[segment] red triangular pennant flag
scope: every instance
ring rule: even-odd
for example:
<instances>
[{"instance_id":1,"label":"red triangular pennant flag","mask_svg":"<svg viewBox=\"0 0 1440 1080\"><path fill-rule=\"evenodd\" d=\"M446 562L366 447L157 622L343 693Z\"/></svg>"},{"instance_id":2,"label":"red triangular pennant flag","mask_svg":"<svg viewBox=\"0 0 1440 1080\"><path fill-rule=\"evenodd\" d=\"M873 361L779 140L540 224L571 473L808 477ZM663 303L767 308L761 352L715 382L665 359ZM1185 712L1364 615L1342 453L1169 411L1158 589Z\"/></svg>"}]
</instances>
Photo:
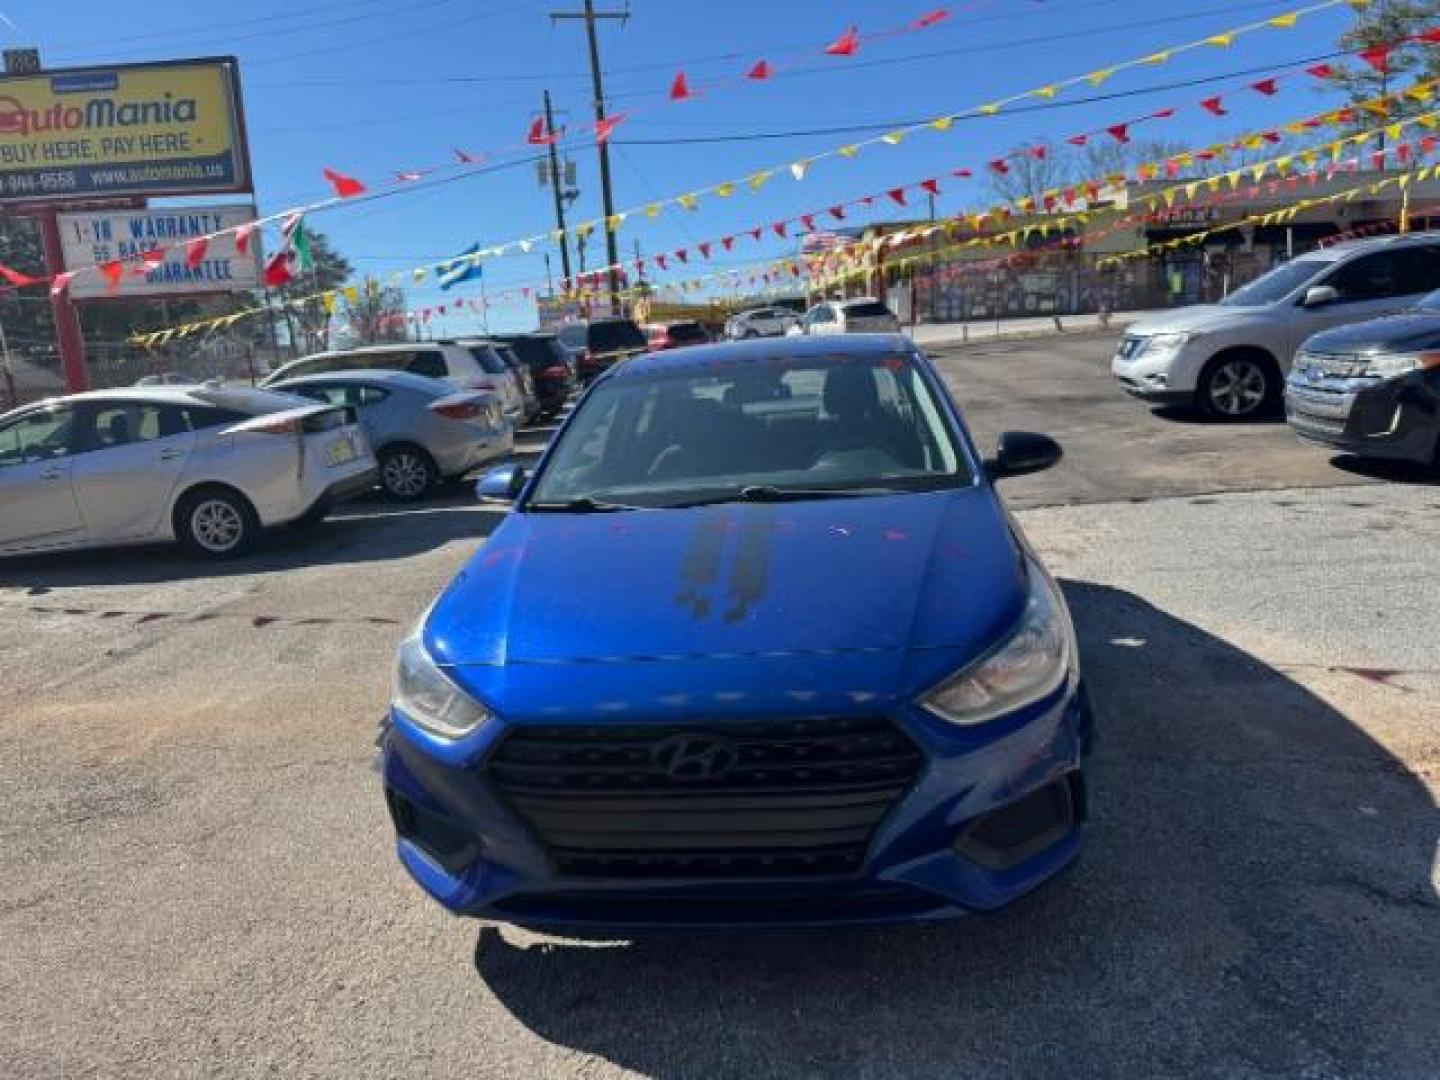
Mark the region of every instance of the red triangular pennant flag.
<instances>
[{"instance_id":1,"label":"red triangular pennant flag","mask_svg":"<svg viewBox=\"0 0 1440 1080\"><path fill-rule=\"evenodd\" d=\"M1089 134L1079 134L1069 137L1067 140L1068 143L1075 146L1084 146L1088 144Z\"/></svg>"},{"instance_id":2,"label":"red triangular pennant flag","mask_svg":"<svg viewBox=\"0 0 1440 1080\"><path fill-rule=\"evenodd\" d=\"M1384 43L1360 51L1356 54L1378 72L1384 74L1389 72L1389 62L1391 54L1394 48L1394 44Z\"/></svg>"},{"instance_id":3,"label":"red triangular pennant flag","mask_svg":"<svg viewBox=\"0 0 1440 1080\"><path fill-rule=\"evenodd\" d=\"M936 9L918 18L911 24L914 29L923 29L937 24L949 18L950 14L948 10L942 8Z\"/></svg>"},{"instance_id":4,"label":"red triangular pennant flag","mask_svg":"<svg viewBox=\"0 0 1440 1080\"><path fill-rule=\"evenodd\" d=\"M782 220L774 223L771 226L776 235L783 238L786 236L786 222Z\"/></svg>"},{"instance_id":5,"label":"red triangular pennant flag","mask_svg":"<svg viewBox=\"0 0 1440 1080\"><path fill-rule=\"evenodd\" d=\"M807 231L814 232L816 228L815 223L815 214L805 214L800 217L801 223Z\"/></svg>"},{"instance_id":6,"label":"red triangular pennant flag","mask_svg":"<svg viewBox=\"0 0 1440 1080\"><path fill-rule=\"evenodd\" d=\"M423 173L416 171L396 172L396 180L403 183L416 182L422 179Z\"/></svg>"},{"instance_id":7,"label":"red triangular pennant flag","mask_svg":"<svg viewBox=\"0 0 1440 1080\"><path fill-rule=\"evenodd\" d=\"M826 55L841 56L851 56L857 52L859 43L858 29L852 25L842 36L825 48Z\"/></svg>"},{"instance_id":8,"label":"red triangular pennant flag","mask_svg":"<svg viewBox=\"0 0 1440 1080\"><path fill-rule=\"evenodd\" d=\"M205 259L209 244L209 238L201 236L190 240L186 246L186 265L190 268L195 268Z\"/></svg>"},{"instance_id":9,"label":"red triangular pennant flag","mask_svg":"<svg viewBox=\"0 0 1440 1080\"><path fill-rule=\"evenodd\" d=\"M837 221L845 219L846 215L844 207L840 205L829 207L828 213Z\"/></svg>"},{"instance_id":10,"label":"red triangular pennant flag","mask_svg":"<svg viewBox=\"0 0 1440 1080\"><path fill-rule=\"evenodd\" d=\"M294 280L290 267L289 251L282 250L273 254L267 261L264 269L263 282L267 287L278 288Z\"/></svg>"},{"instance_id":11,"label":"red triangular pennant flag","mask_svg":"<svg viewBox=\"0 0 1440 1080\"><path fill-rule=\"evenodd\" d=\"M1326 79L1330 78L1334 73L1334 67L1326 62L1305 68L1306 73L1311 75L1317 78Z\"/></svg>"},{"instance_id":12,"label":"red triangular pennant flag","mask_svg":"<svg viewBox=\"0 0 1440 1080\"><path fill-rule=\"evenodd\" d=\"M688 253L686 249L677 249L674 253L675 258L682 264L688 264Z\"/></svg>"},{"instance_id":13,"label":"red triangular pennant flag","mask_svg":"<svg viewBox=\"0 0 1440 1080\"><path fill-rule=\"evenodd\" d=\"M257 222L247 222L237 227L235 231L235 243L238 254L244 255L248 253L249 238L259 226Z\"/></svg>"},{"instance_id":14,"label":"red triangular pennant flag","mask_svg":"<svg viewBox=\"0 0 1440 1080\"><path fill-rule=\"evenodd\" d=\"M660 254L655 256L655 261L661 271L665 271L667 268L667 260L665 255Z\"/></svg>"},{"instance_id":15,"label":"red triangular pennant flag","mask_svg":"<svg viewBox=\"0 0 1440 1080\"><path fill-rule=\"evenodd\" d=\"M1387 151L1379 150L1372 153L1370 157L1372 168L1378 171L1383 170Z\"/></svg>"},{"instance_id":16,"label":"red triangular pennant flag","mask_svg":"<svg viewBox=\"0 0 1440 1080\"><path fill-rule=\"evenodd\" d=\"M1105 130L1119 143L1128 143L1130 140L1128 123L1122 123L1109 126Z\"/></svg>"},{"instance_id":17,"label":"red triangular pennant flag","mask_svg":"<svg viewBox=\"0 0 1440 1080\"><path fill-rule=\"evenodd\" d=\"M526 143L533 145L549 145L557 141L560 133L548 131L544 117L537 117L533 122L527 134Z\"/></svg>"},{"instance_id":18,"label":"red triangular pennant flag","mask_svg":"<svg viewBox=\"0 0 1440 1080\"><path fill-rule=\"evenodd\" d=\"M1228 115L1228 111L1223 107L1222 99L1219 95L1201 101L1199 106L1217 116L1223 116Z\"/></svg>"},{"instance_id":19,"label":"red triangular pennant flag","mask_svg":"<svg viewBox=\"0 0 1440 1080\"><path fill-rule=\"evenodd\" d=\"M114 260L99 264L98 268L107 281L107 289L113 292L119 288L124 272L124 267L121 261Z\"/></svg>"},{"instance_id":20,"label":"red triangular pennant flag","mask_svg":"<svg viewBox=\"0 0 1440 1080\"><path fill-rule=\"evenodd\" d=\"M1411 146L1407 143L1400 143L1396 148L1396 159L1401 163L1407 163L1411 157Z\"/></svg>"},{"instance_id":21,"label":"red triangular pennant flag","mask_svg":"<svg viewBox=\"0 0 1440 1080\"><path fill-rule=\"evenodd\" d=\"M920 183L921 188L931 195L939 196L940 192L937 179L926 179Z\"/></svg>"},{"instance_id":22,"label":"red triangular pennant flag","mask_svg":"<svg viewBox=\"0 0 1440 1080\"><path fill-rule=\"evenodd\" d=\"M71 282L75 276L76 271L67 271L55 275L51 281L50 294L53 297L64 295L68 290Z\"/></svg>"},{"instance_id":23,"label":"red triangular pennant flag","mask_svg":"<svg viewBox=\"0 0 1440 1080\"><path fill-rule=\"evenodd\" d=\"M1151 114L1149 119L1167 119L1172 118L1175 114L1176 110L1172 107L1159 110Z\"/></svg>"},{"instance_id":24,"label":"red triangular pennant flag","mask_svg":"<svg viewBox=\"0 0 1440 1080\"><path fill-rule=\"evenodd\" d=\"M901 206L906 206L906 199L905 190L902 186L898 188L890 189L887 193L890 198L897 204Z\"/></svg>"},{"instance_id":25,"label":"red triangular pennant flag","mask_svg":"<svg viewBox=\"0 0 1440 1080\"><path fill-rule=\"evenodd\" d=\"M44 279L28 275L15 270L3 264L0 264L0 275L11 285L17 288L22 288L41 283Z\"/></svg>"},{"instance_id":26,"label":"red triangular pennant flag","mask_svg":"<svg viewBox=\"0 0 1440 1080\"><path fill-rule=\"evenodd\" d=\"M674 78L669 94L670 100L682 100L687 99L693 96L689 89L685 74L682 70Z\"/></svg>"},{"instance_id":27,"label":"red triangular pennant flag","mask_svg":"<svg viewBox=\"0 0 1440 1080\"><path fill-rule=\"evenodd\" d=\"M352 197L363 193L366 189L364 185L355 178L345 175L327 167L322 170L323 176L333 187L337 196L344 198Z\"/></svg>"},{"instance_id":28,"label":"red triangular pennant flag","mask_svg":"<svg viewBox=\"0 0 1440 1080\"><path fill-rule=\"evenodd\" d=\"M963 168L952 171L952 175L961 178L969 178L973 176L972 170L966 168Z\"/></svg>"},{"instance_id":29,"label":"red triangular pennant flag","mask_svg":"<svg viewBox=\"0 0 1440 1080\"><path fill-rule=\"evenodd\" d=\"M464 164L470 164L474 163L475 159L472 155L463 150L456 148L454 153L459 163Z\"/></svg>"},{"instance_id":30,"label":"red triangular pennant flag","mask_svg":"<svg viewBox=\"0 0 1440 1080\"><path fill-rule=\"evenodd\" d=\"M697 246L702 258L709 259L711 255L712 245L708 242L701 242Z\"/></svg>"},{"instance_id":31,"label":"red triangular pennant flag","mask_svg":"<svg viewBox=\"0 0 1440 1080\"><path fill-rule=\"evenodd\" d=\"M1278 91L1278 80L1274 77L1270 77L1251 84L1251 88L1264 95L1269 96L1275 95Z\"/></svg>"},{"instance_id":32,"label":"red triangular pennant flag","mask_svg":"<svg viewBox=\"0 0 1440 1080\"><path fill-rule=\"evenodd\" d=\"M734 238L733 235L728 235L721 238L722 245L727 252L733 249Z\"/></svg>"},{"instance_id":33,"label":"red triangular pennant flag","mask_svg":"<svg viewBox=\"0 0 1440 1080\"><path fill-rule=\"evenodd\" d=\"M761 239L763 228L758 226L748 231L750 236L758 242Z\"/></svg>"},{"instance_id":34,"label":"red triangular pennant flag","mask_svg":"<svg viewBox=\"0 0 1440 1080\"><path fill-rule=\"evenodd\" d=\"M1003 175L1009 173L1010 167L1004 159L996 159L989 162L989 167L995 172Z\"/></svg>"},{"instance_id":35,"label":"red triangular pennant flag","mask_svg":"<svg viewBox=\"0 0 1440 1080\"><path fill-rule=\"evenodd\" d=\"M769 79L772 73L769 63L762 59L755 64L747 73L746 78L758 81Z\"/></svg>"},{"instance_id":36,"label":"red triangular pennant flag","mask_svg":"<svg viewBox=\"0 0 1440 1080\"><path fill-rule=\"evenodd\" d=\"M595 127L595 137L597 143L605 143L609 139L611 134L616 127L627 119L628 114L620 113L596 122Z\"/></svg>"}]
</instances>

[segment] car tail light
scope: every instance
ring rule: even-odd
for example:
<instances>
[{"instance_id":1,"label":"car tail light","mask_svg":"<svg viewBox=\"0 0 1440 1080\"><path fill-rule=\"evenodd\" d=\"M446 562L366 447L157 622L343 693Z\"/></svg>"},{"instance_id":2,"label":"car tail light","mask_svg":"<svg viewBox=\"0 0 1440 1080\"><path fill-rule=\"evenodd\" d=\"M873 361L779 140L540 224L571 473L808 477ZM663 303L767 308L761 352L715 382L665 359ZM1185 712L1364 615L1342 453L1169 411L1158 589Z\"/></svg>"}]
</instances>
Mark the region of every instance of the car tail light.
<instances>
[{"instance_id":1,"label":"car tail light","mask_svg":"<svg viewBox=\"0 0 1440 1080\"><path fill-rule=\"evenodd\" d=\"M561 364L541 369L540 375L542 378L557 379L561 379L569 376L569 369Z\"/></svg>"},{"instance_id":2,"label":"car tail light","mask_svg":"<svg viewBox=\"0 0 1440 1080\"><path fill-rule=\"evenodd\" d=\"M480 402L454 402L450 403L440 402L430 405L431 411L448 419L464 421L478 419L486 416L489 412L487 404Z\"/></svg>"},{"instance_id":3,"label":"car tail light","mask_svg":"<svg viewBox=\"0 0 1440 1080\"><path fill-rule=\"evenodd\" d=\"M467 388L480 391L495 392L499 389L494 383L486 380L473 381L466 384Z\"/></svg>"}]
</instances>

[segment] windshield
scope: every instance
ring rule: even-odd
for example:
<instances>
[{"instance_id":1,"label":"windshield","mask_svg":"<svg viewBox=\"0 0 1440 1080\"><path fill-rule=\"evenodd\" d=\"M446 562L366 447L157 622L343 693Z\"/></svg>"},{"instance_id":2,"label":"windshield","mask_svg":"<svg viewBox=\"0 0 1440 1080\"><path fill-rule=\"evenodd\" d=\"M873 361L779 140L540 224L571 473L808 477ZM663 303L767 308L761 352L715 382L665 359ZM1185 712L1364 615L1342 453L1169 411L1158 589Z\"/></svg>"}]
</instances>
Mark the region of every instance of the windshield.
<instances>
[{"instance_id":1,"label":"windshield","mask_svg":"<svg viewBox=\"0 0 1440 1080\"><path fill-rule=\"evenodd\" d=\"M774 496L822 497L834 494L925 490L968 485L974 480L939 404L914 362L902 355L875 359L798 358L675 366L597 383L563 433L525 508L566 508L575 503L660 508L749 497L758 491Z\"/></svg>"},{"instance_id":2,"label":"windshield","mask_svg":"<svg viewBox=\"0 0 1440 1080\"><path fill-rule=\"evenodd\" d=\"M472 354L484 372L493 375L506 373L507 369L504 361L495 348L489 345L473 345L469 347Z\"/></svg>"},{"instance_id":3,"label":"windshield","mask_svg":"<svg viewBox=\"0 0 1440 1080\"><path fill-rule=\"evenodd\" d=\"M1260 306L1278 302L1334 265L1333 261L1316 259L1297 259L1274 268L1248 284L1232 293L1220 302L1223 306Z\"/></svg>"},{"instance_id":4,"label":"windshield","mask_svg":"<svg viewBox=\"0 0 1440 1080\"><path fill-rule=\"evenodd\" d=\"M844 310L849 317L855 318L886 317L891 316L891 312L884 304L877 301L853 303L845 305Z\"/></svg>"},{"instance_id":5,"label":"windshield","mask_svg":"<svg viewBox=\"0 0 1440 1080\"><path fill-rule=\"evenodd\" d=\"M684 344L706 343L710 340L707 332L700 324L691 322L674 324L669 327L668 336L671 343Z\"/></svg>"}]
</instances>

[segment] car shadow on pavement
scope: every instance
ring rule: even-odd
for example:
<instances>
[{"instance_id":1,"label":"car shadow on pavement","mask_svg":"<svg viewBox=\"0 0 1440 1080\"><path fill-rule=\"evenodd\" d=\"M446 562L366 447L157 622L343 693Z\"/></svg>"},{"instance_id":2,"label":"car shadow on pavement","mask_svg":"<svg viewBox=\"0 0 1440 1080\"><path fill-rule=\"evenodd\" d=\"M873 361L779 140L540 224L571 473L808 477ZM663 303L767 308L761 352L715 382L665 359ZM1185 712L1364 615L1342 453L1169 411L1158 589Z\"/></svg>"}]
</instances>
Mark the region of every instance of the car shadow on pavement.
<instances>
[{"instance_id":1,"label":"car shadow on pavement","mask_svg":"<svg viewBox=\"0 0 1440 1080\"><path fill-rule=\"evenodd\" d=\"M448 492L433 500L402 507L375 499L345 504L324 521L310 526L291 526L266 532L251 552L231 560L215 561L194 556L173 544L104 549L7 558L0 561L0 587L23 588L38 596L53 588L158 583L270 573L315 566L382 562L420 555L454 541L484 539L499 526L506 508L479 506L468 487L462 492Z\"/></svg>"},{"instance_id":2,"label":"car shadow on pavement","mask_svg":"<svg viewBox=\"0 0 1440 1080\"><path fill-rule=\"evenodd\" d=\"M1434 1075L1440 1068L1440 1028L1432 1011L1440 991L1440 911L1432 878L1440 815L1427 787L1350 720L1279 670L1124 591L1073 580L1064 584L1077 623L1101 738L1091 769L1092 821L1086 854L1074 872L1001 914L935 927L795 934L659 936L599 944L483 928L473 958L479 977L520 1022L547 1040L652 1076L934 1075Z\"/></svg>"},{"instance_id":3,"label":"car shadow on pavement","mask_svg":"<svg viewBox=\"0 0 1440 1080\"><path fill-rule=\"evenodd\" d=\"M1244 427L1267 426L1283 426L1286 422L1283 412L1278 409L1241 419L1216 417L1192 406L1176 405L1151 406L1150 413L1158 419L1183 424L1210 426L1237 426Z\"/></svg>"},{"instance_id":4,"label":"car shadow on pavement","mask_svg":"<svg viewBox=\"0 0 1440 1080\"><path fill-rule=\"evenodd\" d=\"M1415 462L1397 461L1348 455L1336 455L1329 463L1336 468L1355 475L1395 483L1422 486L1440 486L1440 465L1428 466Z\"/></svg>"}]
</instances>

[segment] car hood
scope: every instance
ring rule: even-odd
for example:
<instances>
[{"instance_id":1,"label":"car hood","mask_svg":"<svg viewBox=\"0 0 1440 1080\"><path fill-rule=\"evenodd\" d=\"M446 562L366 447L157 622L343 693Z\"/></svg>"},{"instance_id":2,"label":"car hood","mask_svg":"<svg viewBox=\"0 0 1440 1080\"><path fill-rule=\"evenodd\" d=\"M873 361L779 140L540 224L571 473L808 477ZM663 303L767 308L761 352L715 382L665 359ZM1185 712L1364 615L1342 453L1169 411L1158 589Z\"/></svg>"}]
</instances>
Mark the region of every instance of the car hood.
<instances>
[{"instance_id":1,"label":"car hood","mask_svg":"<svg viewBox=\"0 0 1440 1080\"><path fill-rule=\"evenodd\" d=\"M1440 347L1440 312L1416 310L1395 315L1354 324L1322 332L1308 339L1302 347L1306 351L1325 353L1347 353L1368 354L1390 352L1403 352Z\"/></svg>"},{"instance_id":2,"label":"car hood","mask_svg":"<svg viewBox=\"0 0 1440 1080\"><path fill-rule=\"evenodd\" d=\"M513 513L439 599L423 631L427 650L443 665L487 665L568 662L594 663L753 657L778 658L925 648L957 649L963 659L989 649L1018 618L1025 596L1024 559L995 494L986 487L958 491L782 504L733 504L695 509L591 514Z\"/></svg>"},{"instance_id":3,"label":"car hood","mask_svg":"<svg viewBox=\"0 0 1440 1080\"><path fill-rule=\"evenodd\" d=\"M1159 334L1187 332L1215 332L1266 320L1271 310L1268 305L1249 308L1208 304L1191 306L1144 317L1128 325L1125 332L1128 336L1151 336Z\"/></svg>"}]
</instances>

